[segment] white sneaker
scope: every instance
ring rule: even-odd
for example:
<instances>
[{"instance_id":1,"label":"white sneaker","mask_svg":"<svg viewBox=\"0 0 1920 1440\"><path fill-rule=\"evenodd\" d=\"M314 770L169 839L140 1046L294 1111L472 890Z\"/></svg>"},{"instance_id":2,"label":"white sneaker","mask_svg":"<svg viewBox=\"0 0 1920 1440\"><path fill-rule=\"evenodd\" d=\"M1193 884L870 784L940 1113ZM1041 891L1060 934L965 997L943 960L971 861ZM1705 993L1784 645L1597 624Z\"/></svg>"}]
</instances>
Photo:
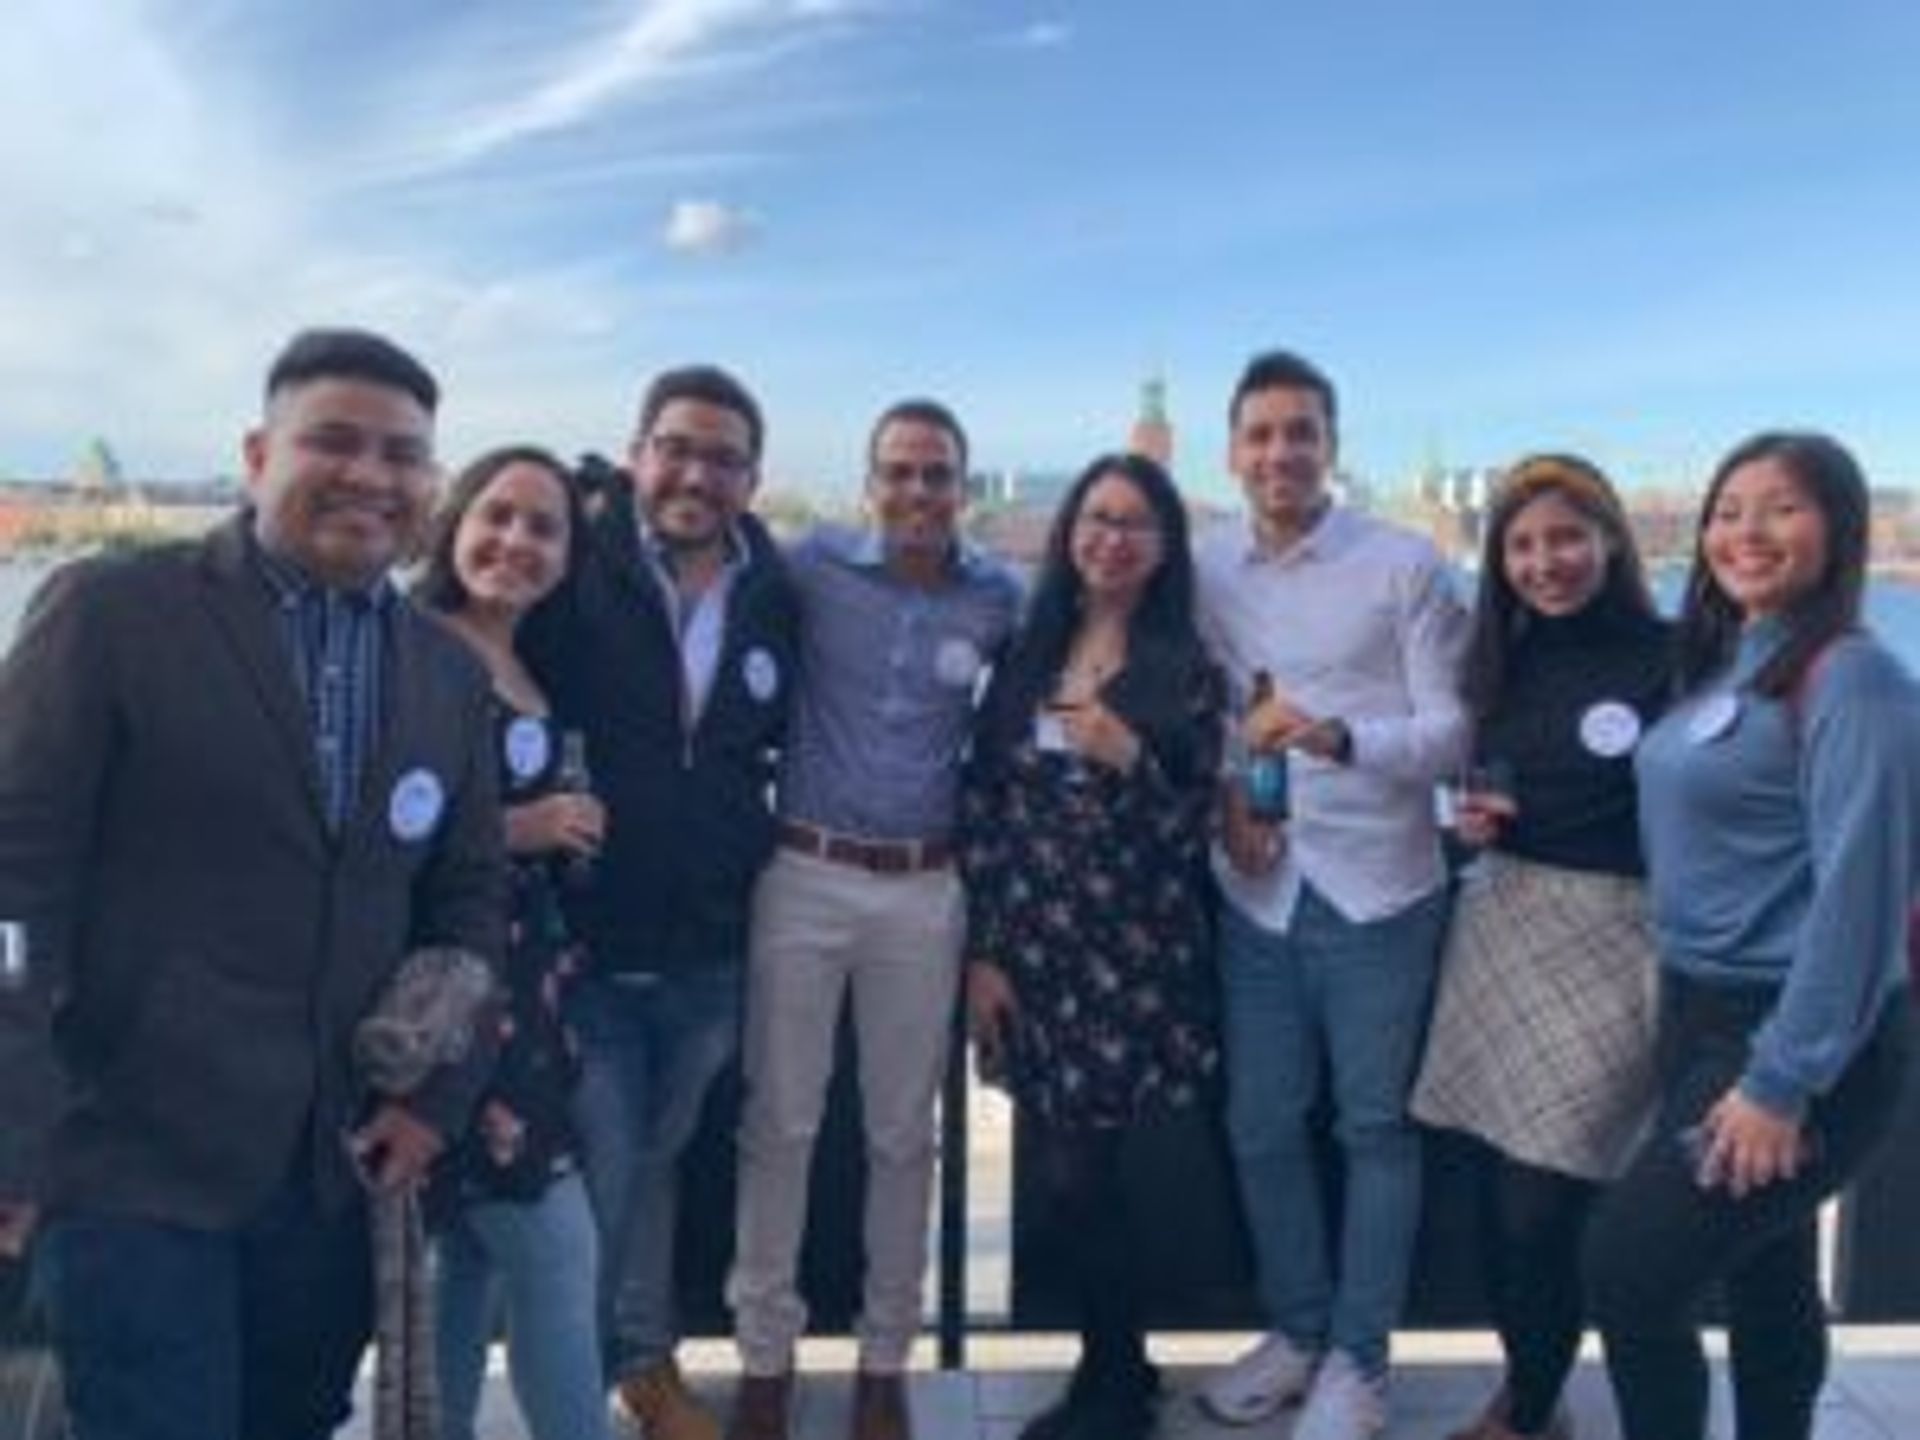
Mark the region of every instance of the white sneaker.
<instances>
[{"instance_id":1,"label":"white sneaker","mask_svg":"<svg viewBox=\"0 0 1920 1440\"><path fill-rule=\"evenodd\" d=\"M1206 1378L1195 1396L1199 1408L1212 1419L1232 1427L1256 1424L1307 1394L1319 1363L1319 1355L1299 1349L1286 1335L1274 1331L1227 1366Z\"/></svg>"},{"instance_id":2,"label":"white sneaker","mask_svg":"<svg viewBox=\"0 0 1920 1440\"><path fill-rule=\"evenodd\" d=\"M1370 1440L1384 1432L1387 1424L1387 1386L1385 1377L1368 1378L1344 1352L1333 1351L1319 1368L1293 1434L1292 1440Z\"/></svg>"}]
</instances>

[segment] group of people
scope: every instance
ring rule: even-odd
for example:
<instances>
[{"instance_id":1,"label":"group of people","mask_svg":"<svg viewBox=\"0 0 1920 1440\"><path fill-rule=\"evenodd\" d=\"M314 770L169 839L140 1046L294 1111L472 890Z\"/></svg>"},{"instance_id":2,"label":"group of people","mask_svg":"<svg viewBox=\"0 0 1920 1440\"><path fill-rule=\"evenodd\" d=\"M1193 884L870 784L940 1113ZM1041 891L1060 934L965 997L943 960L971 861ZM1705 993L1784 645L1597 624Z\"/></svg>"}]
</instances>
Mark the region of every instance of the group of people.
<instances>
[{"instance_id":1,"label":"group of people","mask_svg":"<svg viewBox=\"0 0 1920 1440\"><path fill-rule=\"evenodd\" d=\"M38 596L0 673L0 1091L0 1250L35 1245L80 1440L323 1437L339 1424L369 1326L365 1193L418 1190L433 1222L444 1436L471 1436L488 1342L503 1312L514 1390L534 1440L606 1440L610 1389L648 1440L716 1440L722 1430L677 1370L674 1259L679 1164L716 1080L737 1059L744 1080L730 1302L742 1364L729 1440L790 1436L809 1169L846 1009L852 1017L867 1168L852 1440L908 1440L904 1371L920 1324L936 1101L959 997L985 1074L1011 1091L1063 1240L1083 1348L1069 1385L1022 1440L1127 1440L1152 1432L1158 1400L1124 1157L1159 1124L1221 1102L1269 1332L1194 1396L1219 1423L1251 1425L1296 1402L1301 1440L1364 1440L1387 1427L1389 1354L1420 1220L1421 1122L1472 1137L1489 1289L1507 1380L1457 1440L1563 1436L1560 1393L1588 1319L1600 1328L1627 1440L1702 1437L1708 1402L1694 1302L1724 1281L1741 1437L1806 1437L1826 1364L1815 1215L1885 1132L1905 1076L1904 942L1920 847L1920 690L1861 624L1868 488L1851 455L1820 434L1765 433L1736 448L1709 482L1680 618L1659 617L1614 486L1582 458L1543 453L1510 468L1489 510L1473 608L1431 543L1335 500L1336 388L1297 354L1256 356L1229 399L1230 461L1247 513L1195 538L1173 478L1144 455L1103 454L1069 488L1030 584L962 538L969 442L950 408L915 398L883 410L867 439L866 523L777 542L751 512L766 430L752 393L710 365L664 371L644 392L623 469L590 485L541 448L495 449L460 471L432 516L434 379L385 338L334 329L297 336L270 369L261 423L245 439L248 506L203 542L67 566ZM497 968L505 994L410 1095L367 1100L353 1039L411 950L468 950ZM1319 1156L1328 1123L1343 1180L1330 1218Z\"/></svg>"}]
</instances>

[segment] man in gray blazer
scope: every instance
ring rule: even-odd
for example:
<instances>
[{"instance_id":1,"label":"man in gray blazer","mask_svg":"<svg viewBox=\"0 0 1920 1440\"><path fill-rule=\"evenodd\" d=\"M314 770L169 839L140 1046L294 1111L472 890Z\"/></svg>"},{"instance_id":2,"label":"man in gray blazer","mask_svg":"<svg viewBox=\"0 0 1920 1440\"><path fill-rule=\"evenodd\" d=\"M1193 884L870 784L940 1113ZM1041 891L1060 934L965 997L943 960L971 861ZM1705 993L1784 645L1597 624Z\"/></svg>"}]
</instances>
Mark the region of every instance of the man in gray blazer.
<instances>
[{"instance_id":1,"label":"man in gray blazer","mask_svg":"<svg viewBox=\"0 0 1920 1440\"><path fill-rule=\"evenodd\" d=\"M263 420L243 442L249 506L202 541L77 562L56 573L36 599L0 672L0 1053L0 1250L19 1251L33 1231L77 1431L88 1440L318 1440L340 1423L369 1322L364 1188L414 1185L463 1119L489 1060L483 1045L406 1102L370 1103L353 1074L351 1035L412 946L454 944L497 962L502 930L500 831L484 679L460 645L400 600L387 573L412 545L432 493L435 381L411 355L365 331L312 331L295 338L269 371Z\"/></svg>"}]
</instances>

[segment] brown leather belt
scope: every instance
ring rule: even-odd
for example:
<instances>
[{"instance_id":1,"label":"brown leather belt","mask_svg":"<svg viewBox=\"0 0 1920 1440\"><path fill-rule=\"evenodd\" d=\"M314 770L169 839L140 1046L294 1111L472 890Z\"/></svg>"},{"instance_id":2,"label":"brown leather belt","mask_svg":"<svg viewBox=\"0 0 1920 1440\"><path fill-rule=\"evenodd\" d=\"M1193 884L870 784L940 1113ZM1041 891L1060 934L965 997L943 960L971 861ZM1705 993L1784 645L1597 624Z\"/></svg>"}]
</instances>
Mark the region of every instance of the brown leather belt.
<instances>
[{"instance_id":1,"label":"brown leather belt","mask_svg":"<svg viewBox=\"0 0 1920 1440\"><path fill-rule=\"evenodd\" d=\"M920 841L887 841L864 839L830 832L795 820L781 821L780 842L785 847L821 859L879 874L902 875L942 869L952 863L952 845L944 839Z\"/></svg>"}]
</instances>

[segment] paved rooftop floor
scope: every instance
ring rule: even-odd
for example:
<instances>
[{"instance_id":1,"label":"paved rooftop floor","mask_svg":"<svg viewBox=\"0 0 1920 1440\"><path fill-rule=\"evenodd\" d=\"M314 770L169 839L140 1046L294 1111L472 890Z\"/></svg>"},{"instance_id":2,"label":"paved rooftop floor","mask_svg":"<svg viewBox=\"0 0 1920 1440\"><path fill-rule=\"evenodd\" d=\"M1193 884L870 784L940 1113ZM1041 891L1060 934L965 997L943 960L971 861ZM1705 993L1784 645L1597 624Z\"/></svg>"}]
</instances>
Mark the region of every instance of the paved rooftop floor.
<instances>
[{"instance_id":1,"label":"paved rooftop floor","mask_svg":"<svg viewBox=\"0 0 1920 1440\"><path fill-rule=\"evenodd\" d=\"M1070 1343L1053 1337L980 1336L970 1340L967 1371L918 1371L911 1387L918 1440L1014 1440L1026 1419L1053 1401L1073 1357ZM1816 1440L1916 1440L1920 1435L1920 1328L1836 1330L1834 1371L1823 1399ZM1405 1335L1398 1342L1391 1440L1438 1440L1477 1412L1499 1377L1491 1336L1474 1333ZM1189 1394L1200 1373L1236 1353L1241 1337L1179 1337L1156 1341L1155 1356L1168 1368L1169 1394L1162 1407L1159 1434L1167 1440L1286 1440L1293 1428L1293 1411L1261 1426L1235 1430L1209 1424L1195 1409ZM805 1352L795 1440L844 1440L849 1419L851 1349L841 1342L815 1342ZM1615 1440L1617 1432L1604 1374L1590 1345L1570 1385L1569 1401L1578 1440ZM682 1356L696 1389L723 1415L733 1387L734 1365L730 1346L703 1343L687 1347ZM490 1384L479 1440L525 1440L503 1376ZM1731 1440L1722 1367L1716 1366L1716 1438Z\"/></svg>"}]
</instances>

